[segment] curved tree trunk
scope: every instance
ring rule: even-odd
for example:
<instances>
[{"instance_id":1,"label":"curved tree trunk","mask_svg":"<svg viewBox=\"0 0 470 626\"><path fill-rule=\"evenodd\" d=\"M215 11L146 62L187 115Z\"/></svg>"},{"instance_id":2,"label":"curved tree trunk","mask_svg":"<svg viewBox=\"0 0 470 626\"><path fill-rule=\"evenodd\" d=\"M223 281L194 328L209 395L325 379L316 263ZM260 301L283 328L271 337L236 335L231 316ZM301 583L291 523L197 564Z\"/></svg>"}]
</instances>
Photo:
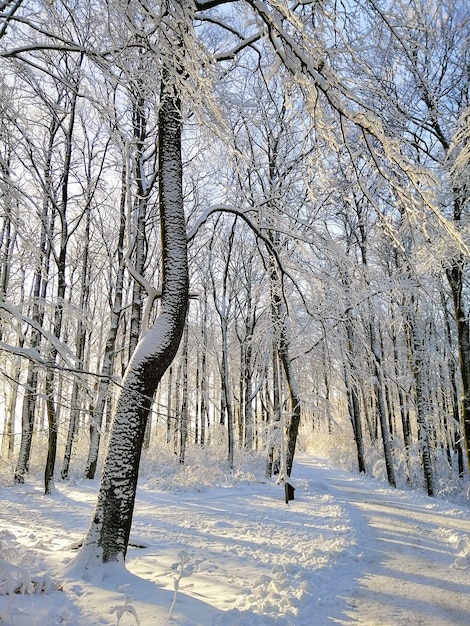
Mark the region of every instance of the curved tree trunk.
<instances>
[{"instance_id":1,"label":"curved tree trunk","mask_svg":"<svg viewBox=\"0 0 470 626\"><path fill-rule=\"evenodd\" d=\"M183 333L188 303L188 280L187 243L182 188L181 134L182 125L179 97L168 70L163 70L161 86L161 105L159 113L159 186L163 271L163 286L160 313L155 323L140 341L127 368L114 417L95 510L79 559L86 567L94 563L123 562L126 554L132 520L140 458L146 424L156 387L175 356Z\"/></svg>"}]
</instances>

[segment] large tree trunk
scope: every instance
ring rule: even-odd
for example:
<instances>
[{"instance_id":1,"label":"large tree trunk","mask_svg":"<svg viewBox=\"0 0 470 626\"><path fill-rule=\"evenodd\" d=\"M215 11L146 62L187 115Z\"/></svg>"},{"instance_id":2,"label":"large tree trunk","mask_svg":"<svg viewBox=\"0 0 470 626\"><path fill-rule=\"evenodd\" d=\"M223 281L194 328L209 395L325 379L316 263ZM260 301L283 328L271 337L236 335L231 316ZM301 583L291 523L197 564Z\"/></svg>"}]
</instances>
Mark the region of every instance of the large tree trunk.
<instances>
[{"instance_id":1,"label":"large tree trunk","mask_svg":"<svg viewBox=\"0 0 470 626\"><path fill-rule=\"evenodd\" d=\"M267 431L268 440L267 443L267 453L265 473L267 478L271 478L273 474L279 474L280 462L279 458L280 442L281 405L280 394L280 369L278 363L279 357L277 349L273 345L272 350L272 366L273 374L272 387L273 397L272 402L270 399L268 386L266 377L266 385L265 389L266 393L266 422L268 426Z\"/></svg>"},{"instance_id":2,"label":"large tree trunk","mask_svg":"<svg viewBox=\"0 0 470 626\"><path fill-rule=\"evenodd\" d=\"M86 566L99 562L124 562L131 528L141 451L146 423L156 387L175 356L183 333L188 303L188 278L187 243L182 188L181 134L182 123L179 97L168 70L163 70L161 86L161 104L159 112L159 190L163 269L163 286L160 313L155 323L139 342L127 368L112 424L111 432L99 490L97 505L79 559Z\"/></svg>"}]
</instances>

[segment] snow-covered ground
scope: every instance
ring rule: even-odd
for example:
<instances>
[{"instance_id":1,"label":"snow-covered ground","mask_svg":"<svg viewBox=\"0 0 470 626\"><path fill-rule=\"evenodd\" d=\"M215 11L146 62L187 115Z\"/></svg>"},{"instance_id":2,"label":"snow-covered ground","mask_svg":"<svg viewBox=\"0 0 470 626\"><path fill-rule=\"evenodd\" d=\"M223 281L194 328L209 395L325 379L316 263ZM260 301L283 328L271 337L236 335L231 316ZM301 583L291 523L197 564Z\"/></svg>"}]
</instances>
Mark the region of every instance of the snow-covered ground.
<instances>
[{"instance_id":1,"label":"snow-covered ground","mask_svg":"<svg viewBox=\"0 0 470 626\"><path fill-rule=\"evenodd\" d=\"M415 493L386 489L380 483L330 468L325 460L301 455L295 465L295 500L286 506L281 485L255 480L207 487L171 487L163 481L145 479L139 489L126 571L115 566L84 578L82 573L70 567L74 554L71 545L83 537L94 505L97 483L58 484L54 497L43 497L40 484L0 489L0 584L4 590L26 583L29 575L45 592L0 594L0 626L23 626L166 625L273 625L318 626L335 624L456 626L470 624L470 510L466 504L456 505Z\"/></svg>"}]
</instances>

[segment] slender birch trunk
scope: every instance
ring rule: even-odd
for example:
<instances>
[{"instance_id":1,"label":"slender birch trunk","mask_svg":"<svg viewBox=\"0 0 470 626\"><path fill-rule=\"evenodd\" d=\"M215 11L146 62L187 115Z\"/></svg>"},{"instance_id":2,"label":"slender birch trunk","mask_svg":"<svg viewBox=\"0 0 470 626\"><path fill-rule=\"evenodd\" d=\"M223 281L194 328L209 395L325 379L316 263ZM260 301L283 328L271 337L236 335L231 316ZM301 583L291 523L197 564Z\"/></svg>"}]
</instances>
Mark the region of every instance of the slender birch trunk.
<instances>
[{"instance_id":1,"label":"slender birch trunk","mask_svg":"<svg viewBox=\"0 0 470 626\"><path fill-rule=\"evenodd\" d=\"M110 383L114 365L114 359L119 326L119 322L121 318L124 283L124 246L126 219L125 211L127 175L125 163L122 168L121 178L120 223L117 250L117 261L118 267L117 272L113 306L111 314L111 321L105 345L101 374L98 385L97 398L91 415L90 430L90 441L85 471L85 477L90 480L94 479L97 466L102 431L103 421L106 406L109 402Z\"/></svg>"},{"instance_id":2,"label":"slender birch trunk","mask_svg":"<svg viewBox=\"0 0 470 626\"><path fill-rule=\"evenodd\" d=\"M38 329L42 326L45 314L44 307L48 286L48 282L53 235L53 226L55 218L55 210L51 205L50 195L51 191L51 167L54 143L59 127L58 121L54 118L51 123L49 130L49 139L44 170L44 178L46 182L46 187L40 217L41 225L39 251L37 255L31 294L33 302L31 316L35 324L32 328L29 344L32 349L39 350L41 342L41 334ZM22 429L19 453L14 475L14 481L18 484L23 484L25 475L28 470L31 450L38 393L39 374L38 367L34 362L29 361L22 407Z\"/></svg>"},{"instance_id":3,"label":"slender birch trunk","mask_svg":"<svg viewBox=\"0 0 470 626\"><path fill-rule=\"evenodd\" d=\"M416 416L418 427L418 439L421 445L422 462L426 489L429 496L435 496L434 474L433 470L429 437L429 428L427 420L428 416L424 391L425 368L422 341L418 336L418 332L412 319L408 317L406 330L407 334L410 365L415 381L416 407Z\"/></svg>"},{"instance_id":4,"label":"slender birch trunk","mask_svg":"<svg viewBox=\"0 0 470 626\"><path fill-rule=\"evenodd\" d=\"M188 430L188 324L186 323L183 335L182 362L182 399L181 404L180 429L179 463L184 464L185 460L186 445Z\"/></svg>"},{"instance_id":5,"label":"slender birch trunk","mask_svg":"<svg viewBox=\"0 0 470 626\"><path fill-rule=\"evenodd\" d=\"M90 291L89 276L90 271L89 262L89 250L91 218L91 207L89 201L86 208L85 227L83 245L82 271L81 276L80 290L79 319L77 320L76 345L76 366L78 370L83 370L87 335L87 323L86 316L88 312ZM73 447L78 428L82 404L82 389L83 383L80 379L80 373L74 377L71 399L71 404L69 424L65 449L61 470L61 477L64 481L68 476Z\"/></svg>"},{"instance_id":6,"label":"slender birch trunk","mask_svg":"<svg viewBox=\"0 0 470 626\"><path fill-rule=\"evenodd\" d=\"M359 473L366 473L363 432L360 411L360 406L357 383L353 378L351 370L354 362L354 334L351 319L346 322L347 348L347 354L344 365L344 370L346 390L348 402L348 410L353 430L356 447Z\"/></svg>"},{"instance_id":7,"label":"slender birch trunk","mask_svg":"<svg viewBox=\"0 0 470 626\"><path fill-rule=\"evenodd\" d=\"M60 234L59 252L55 256L57 268L57 288L55 300L53 323L53 333L57 340L61 338L66 288L66 274L67 250L69 239L67 219L67 214L73 145L72 141L75 123L77 101L78 95L76 89L71 93L68 125L65 131L65 152L61 178L60 201L58 208L61 229ZM45 389L48 424L48 449L44 477L44 486L46 495L51 493L54 475L57 449L58 425L57 400L55 390L55 372L53 368L48 368L46 372ZM57 348L52 346L49 355L51 363L55 364L58 354ZM82 54L78 69L78 70L84 55Z\"/></svg>"},{"instance_id":8,"label":"slender birch trunk","mask_svg":"<svg viewBox=\"0 0 470 626\"><path fill-rule=\"evenodd\" d=\"M373 361L374 383L374 390L382 439L383 449L388 481L390 486L396 487L396 482L391 443L391 439L385 404L384 393L384 387L382 369L382 353L376 336L374 322L372 319L369 328L370 335L371 349Z\"/></svg>"},{"instance_id":9,"label":"slender birch trunk","mask_svg":"<svg viewBox=\"0 0 470 626\"><path fill-rule=\"evenodd\" d=\"M207 299L208 295L206 286L204 286L203 302L202 327L202 336L201 340L202 344L200 386L200 441L201 445L206 445L206 426L208 426L208 413L207 390L207 352L208 348L207 327L207 318L208 314Z\"/></svg>"}]
</instances>

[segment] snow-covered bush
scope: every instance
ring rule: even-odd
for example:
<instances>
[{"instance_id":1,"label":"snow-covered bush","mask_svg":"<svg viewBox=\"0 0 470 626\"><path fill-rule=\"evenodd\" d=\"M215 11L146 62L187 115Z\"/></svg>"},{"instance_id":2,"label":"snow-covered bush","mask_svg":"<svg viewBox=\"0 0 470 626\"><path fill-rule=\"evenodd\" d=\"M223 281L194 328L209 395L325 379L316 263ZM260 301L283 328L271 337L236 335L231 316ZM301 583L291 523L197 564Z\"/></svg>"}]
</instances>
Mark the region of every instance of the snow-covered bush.
<instances>
[{"instance_id":1,"label":"snow-covered bush","mask_svg":"<svg viewBox=\"0 0 470 626\"><path fill-rule=\"evenodd\" d=\"M188 442L186 447L185 464L180 464L178 455L174 451L172 446L167 444L158 429L153 438L149 449L144 451L142 458L140 476L160 489L170 489L179 488L200 491L212 486L232 484L236 482L252 482L260 479L264 476L265 458L264 451L257 452L236 448L234 452L234 465L231 469L227 462L227 451L226 434L221 426L212 426L211 439L210 445L202 446Z\"/></svg>"},{"instance_id":2,"label":"snow-covered bush","mask_svg":"<svg viewBox=\"0 0 470 626\"><path fill-rule=\"evenodd\" d=\"M0 595L8 595L14 593L28 594L48 591L51 587L51 581L49 576L39 572L32 555L22 549L12 532L2 531L0 534Z\"/></svg>"}]
</instances>

